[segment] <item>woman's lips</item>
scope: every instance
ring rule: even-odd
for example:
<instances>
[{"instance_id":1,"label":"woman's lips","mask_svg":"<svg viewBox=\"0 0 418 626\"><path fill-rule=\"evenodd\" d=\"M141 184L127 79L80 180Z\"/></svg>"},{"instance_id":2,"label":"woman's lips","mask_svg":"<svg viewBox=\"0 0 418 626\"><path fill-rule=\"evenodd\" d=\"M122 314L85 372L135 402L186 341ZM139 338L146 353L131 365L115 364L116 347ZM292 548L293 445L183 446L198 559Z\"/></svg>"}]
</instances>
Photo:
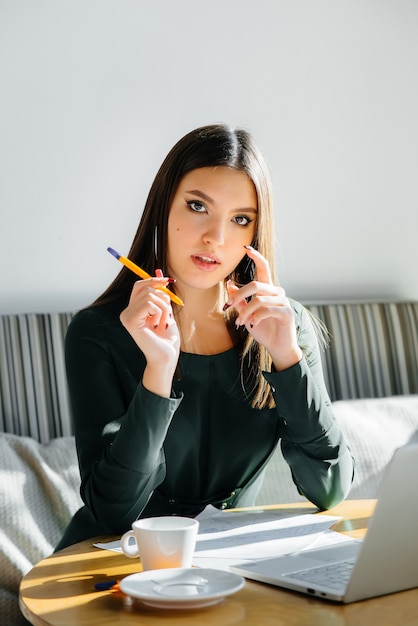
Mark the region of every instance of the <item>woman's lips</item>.
<instances>
[{"instance_id":1,"label":"woman's lips","mask_svg":"<svg viewBox=\"0 0 418 626\"><path fill-rule=\"evenodd\" d=\"M212 271L216 270L220 263L217 259L211 256L207 255L192 255L192 260L196 266L204 271Z\"/></svg>"}]
</instances>

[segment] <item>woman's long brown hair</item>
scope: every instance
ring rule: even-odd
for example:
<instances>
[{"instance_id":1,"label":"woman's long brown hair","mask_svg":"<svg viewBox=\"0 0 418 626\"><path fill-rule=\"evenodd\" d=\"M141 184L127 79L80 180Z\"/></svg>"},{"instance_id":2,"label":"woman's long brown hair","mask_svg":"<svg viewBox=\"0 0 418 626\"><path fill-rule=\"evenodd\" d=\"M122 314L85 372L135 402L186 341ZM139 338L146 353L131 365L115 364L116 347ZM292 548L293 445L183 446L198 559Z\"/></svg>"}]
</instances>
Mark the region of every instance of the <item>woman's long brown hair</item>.
<instances>
[{"instance_id":1,"label":"woman's long brown hair","mask_svg":"<svg viewBox=\"0 0 418 626\"><path fill-rule=\"evenodd\" d=\"M153 276L159 267L165 275L167 271L167 228L169 211L179 183L188 172L203 167L226 166L245 172L254 184L258 202L258 212L254 237L252 244L269 262L273 280L275 281L274 235L272 196L270 176L263 155L248 132L243 129L233 129L225 125L209 125L191 131L176 143L163 162L153 182L128 257ZM241 374L243 390L250 397L252 406L258 408L275 406L271 391L262 373L271 369L271 358L266 349L255 341L243 326L236 331L235 324L236 312L229 310L225 313L230 332L235 344L240 346ZM127 268L123 267L112 283L92 305L95 306L123 299L127 302L136 278ZM231 279L237 285L246 284L255 278L254 264L246 255L232 273L225 280Z\"/></svg>"}]
</instances>

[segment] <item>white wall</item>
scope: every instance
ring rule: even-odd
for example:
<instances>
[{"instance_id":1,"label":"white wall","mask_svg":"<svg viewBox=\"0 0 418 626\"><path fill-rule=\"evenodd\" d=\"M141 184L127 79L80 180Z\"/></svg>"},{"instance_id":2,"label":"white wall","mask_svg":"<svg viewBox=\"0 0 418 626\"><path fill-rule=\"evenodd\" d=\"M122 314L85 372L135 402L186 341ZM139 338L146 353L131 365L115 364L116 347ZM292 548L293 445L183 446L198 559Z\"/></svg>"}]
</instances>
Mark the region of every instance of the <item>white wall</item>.
<instances>
[{"instance_id":1,"label":"white wall","mask_svg":"<svg viewBox=\"0 0 418 626\"><path fill-rule=\"evenodd\" d=\"M1 236L0 313L76 309L97 296L121 268L106 251L108 244L126 254L152 179L164 155L184 133L201 124L223 121L249 128L266 154L274 180L281 280L289 295L303 300L381 298L418 298L418 202L417 168L418 124L418 2L411 0L213 0L208 3L185 0L0 0L0 230Z\"/></svg>"}]
</instances>

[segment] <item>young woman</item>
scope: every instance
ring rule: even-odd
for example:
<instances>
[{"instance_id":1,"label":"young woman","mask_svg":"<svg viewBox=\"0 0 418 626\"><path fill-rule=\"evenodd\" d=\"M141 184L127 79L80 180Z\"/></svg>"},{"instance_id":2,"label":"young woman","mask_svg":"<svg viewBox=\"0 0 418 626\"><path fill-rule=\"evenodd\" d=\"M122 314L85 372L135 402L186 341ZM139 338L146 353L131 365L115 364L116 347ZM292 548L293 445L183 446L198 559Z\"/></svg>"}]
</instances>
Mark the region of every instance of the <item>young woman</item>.
<instances>
[{"instance_id":1,"label":"young woman","mask_svg":"<svg viewBox=\"0 0 418 626\"><path fill-rule=\"evenodd\" d=\"M353 476L353 460L335 419L323 379L317 338L311 319L302 305L288 299L274 277L273 220L270 179L262 155L248 132L217 124L193 130L176 144L165 159L153 183L128 257L154 277L141 281L125 266L100 298L73 318L66 337L66 363L82 483L81 493L85 506L75 514L58 548L95 535L123 533L137 517L173 514L195 516L209 504L222 508L253 505L269 459L279 441L299 492L321 509L328 508L347 496ZM185 304L178 307L161 288L169 286Z\"/></svg>"}]
</instances>

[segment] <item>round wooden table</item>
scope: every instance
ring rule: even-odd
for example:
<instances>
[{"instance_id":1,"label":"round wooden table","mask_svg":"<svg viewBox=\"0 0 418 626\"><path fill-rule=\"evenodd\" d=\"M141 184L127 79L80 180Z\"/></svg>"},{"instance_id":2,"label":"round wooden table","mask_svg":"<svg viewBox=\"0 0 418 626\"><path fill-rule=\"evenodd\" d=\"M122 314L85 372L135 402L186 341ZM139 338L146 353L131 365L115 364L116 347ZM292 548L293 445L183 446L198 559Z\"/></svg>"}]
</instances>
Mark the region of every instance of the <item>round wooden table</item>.
<instances>
[{"instance_id":1,"label":"round wooden table","mask_svg":"<svg viewBox=\"0 0 418 626\"><path fill-rule=\"evenodd\" d=\"M94 583L115 579L119 580L128 575L140 571L139 560L129 559L120 553L95 548L91 539L67 548L42 560L23 578L20 588L20 606L25 617L35 626L99 626L122 624L126 626L198 626L211 625L222 626L237 625L260 626L369 626L374 623L380 626L416 626L418 622L418 589L398 593L347 605L341 605L313 598L265 584L247 581L243 589L228 597L221 603L208 608L191 610L172 610L152 609L118 591L95 591ZM375 505L375 500L349 500L324 513L343 517L332 528L337 531L355 537L363 537ZM295 514L313 513L317 510L308 503L299 503L264 507L290 511ZM107 541L110 537L101 537L94 540Z\"/></svg>"}]
</instances>

